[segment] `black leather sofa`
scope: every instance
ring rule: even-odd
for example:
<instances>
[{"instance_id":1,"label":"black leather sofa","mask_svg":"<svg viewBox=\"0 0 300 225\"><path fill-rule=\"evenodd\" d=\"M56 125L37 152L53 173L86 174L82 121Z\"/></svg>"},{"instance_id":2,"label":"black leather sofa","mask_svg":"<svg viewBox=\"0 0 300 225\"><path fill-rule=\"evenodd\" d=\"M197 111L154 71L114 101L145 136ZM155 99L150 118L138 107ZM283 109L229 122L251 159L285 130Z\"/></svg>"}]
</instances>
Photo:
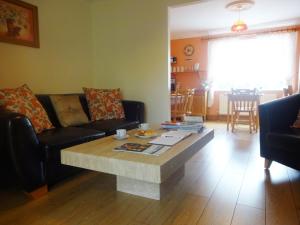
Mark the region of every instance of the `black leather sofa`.
<instances>
[{"instance_id":1,"label":"black leather sofa","mask_svg":"<svg viewBox=\"0 0 300 225\"><path fill-rule=\"evenodd\" d=\"M300 108L300 94L297 94L290 96L267 103L259 105L260 129L260 152L261 156L265 158L265 167L268 168L270 167L272 161L275 161L295 169L300 170L300 129L293 128L291 127L296 119L298 112Z\"/></svg>"},{"instance_id":2,"label":"black leather sofa","mask_svg":"<svg viewBox=\"0 0 300 225\"><path fill-rule=\"evenodd\" d=\"M1 183L9 182L13 181L21 186L22 189L30 193L46 185L50 186L67 177L83 170L73 167L60 164L60 150L64 148L101 138L108 135L114 134L116 129L132 129L137 127L139 123L144 122L144 105L142 102L122 100L126 119L113 119L109 120L92 122L75 127L61 127L50 100L49 95L37 95L37 97L45 109L51 121L56 128L36 134L28 118L20 114L0 110L0 173ZM88 105L84 95L80 93L79 97L82 106L89 119Z\"/></svg>"}]
</instances>

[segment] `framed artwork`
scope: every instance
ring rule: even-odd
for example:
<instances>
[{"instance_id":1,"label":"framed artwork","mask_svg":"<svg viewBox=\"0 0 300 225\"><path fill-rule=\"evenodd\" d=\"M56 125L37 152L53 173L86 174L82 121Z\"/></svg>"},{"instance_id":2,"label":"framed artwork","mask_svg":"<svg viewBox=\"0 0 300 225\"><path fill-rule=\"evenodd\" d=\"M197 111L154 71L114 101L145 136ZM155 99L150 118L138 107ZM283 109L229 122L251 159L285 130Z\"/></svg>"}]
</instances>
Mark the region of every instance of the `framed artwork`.
<instances>
[{"instance_id":1,"label":"framed artwork","mask_svg":"<svg viewBox=\"0 0 300 225\"><path fill-rule=\"evenodd\" d=\"M18 0L0 0L0 41L15 44L28 46L32 47L39 48L38 18L38 11L37 7L28 3Z\"/></svg>"}]
</instances>

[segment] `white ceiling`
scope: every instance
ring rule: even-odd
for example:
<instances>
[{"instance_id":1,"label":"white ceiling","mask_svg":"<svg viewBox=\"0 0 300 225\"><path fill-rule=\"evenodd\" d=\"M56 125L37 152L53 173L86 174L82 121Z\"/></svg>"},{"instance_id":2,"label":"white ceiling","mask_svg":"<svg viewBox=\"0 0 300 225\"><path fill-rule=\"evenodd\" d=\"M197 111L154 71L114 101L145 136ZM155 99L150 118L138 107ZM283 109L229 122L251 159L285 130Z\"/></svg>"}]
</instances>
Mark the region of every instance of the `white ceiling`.
<instances>
[{"instance_id":1,"label":"white ceiling","mask_svg":"<svg viewBox=\"0 0 300 225\"><path fill-rule=\"evenodd\" d=\"M230 32L230 27L238 18L238 13L230 11L225 8L226 4L234 0L212 0L210 1L183 6L170 8L169 12L171 39L175 39L211 35ZM273 27L300 24L300 0L255 0L255 4L251 9L241 12L241 19L247 23L249 30L254 29L269 28Z\"/></svg>"}]
</instances>

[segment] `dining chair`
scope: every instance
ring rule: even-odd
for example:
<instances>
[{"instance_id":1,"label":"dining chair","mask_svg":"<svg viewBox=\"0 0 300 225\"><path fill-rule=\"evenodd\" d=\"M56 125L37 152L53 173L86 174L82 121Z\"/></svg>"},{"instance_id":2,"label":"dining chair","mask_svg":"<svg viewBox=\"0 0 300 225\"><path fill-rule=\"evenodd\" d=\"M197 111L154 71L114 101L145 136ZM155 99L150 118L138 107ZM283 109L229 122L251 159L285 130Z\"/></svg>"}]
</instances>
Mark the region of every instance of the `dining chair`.
<instances>
[{"instance_id":1,"label":"dining chair","mask_svg":"<svg viewBox=\"0 0 300 225\"><path fill-rule=\"evenodd\" d=\"M236 90L234 89L231 91L233 92L228 95L228 100L230 103L231 107L231 111L230 120L232 133L235 129L236 124L245 124L249 125L249 130L251 134L253 130L254 131L257 132L258 122L257 108L259 103L259 95L258 95L256 90L240 89Z\"/></svg>"},{"instance_id":2,"label":"dining chair","mask_svg":"<svg viewBox=\"0 0 300 225\"><path fill-rule=\"evenodd\" d=\"M182 121L185 115L189 115L193 112L192 111L193 98L195 90L193 89L187 89L183 90L178 90L173 94L171 96L171 119L172 121L176 121L178 120Z\"/></svg>"},{"instance_id":3,"label":"dining chair","mask_svg":"<svg viewBox=\"0 0 300 225\"><path fill-rule=\"evenodd\" d=\"M187 100L187 104L185 112L186 115L191 115L192 113L193 101L195 93L195 89L187 89L186 92L187 98L186 102Z\"/></svg>"}]
</instances>

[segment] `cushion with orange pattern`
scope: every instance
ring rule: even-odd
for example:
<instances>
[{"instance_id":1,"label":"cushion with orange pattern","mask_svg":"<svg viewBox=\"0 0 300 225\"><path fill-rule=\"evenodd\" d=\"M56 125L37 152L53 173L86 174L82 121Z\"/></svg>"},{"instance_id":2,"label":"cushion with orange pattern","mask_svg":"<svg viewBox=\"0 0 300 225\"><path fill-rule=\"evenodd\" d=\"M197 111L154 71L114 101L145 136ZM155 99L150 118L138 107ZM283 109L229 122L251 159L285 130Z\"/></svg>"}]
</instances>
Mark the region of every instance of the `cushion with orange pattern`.
<instances>
[{"instance_id":1,"label":"cushion with orange pattern","mask_svg":"<svg viewBox=\"0 0 300 225\"><path fill-rule=\"evenodd\" d=\"M54 128L51 122L48 117L47 113L33 93L26 84L22 86L14 89L4 89L0 90L0 106L7 110L25 115L31 122L36 132L36 133L40 133L44 130Z\"/></svg>"},{"instance_id":2,"label":"cushion with orange pattern","mask_svg":"<svg viewBox=\"0 0 300 225\"><path fill-rule=\"evenodd\" d=\"M125 116L123 106L121 100L122 100L121 96L120 89L101 89L87 88L83 88L88 103L89 109L89 110L92 121L100 120L113 119L120 119L125 118Z\"/></svg>"}]
</instances>

